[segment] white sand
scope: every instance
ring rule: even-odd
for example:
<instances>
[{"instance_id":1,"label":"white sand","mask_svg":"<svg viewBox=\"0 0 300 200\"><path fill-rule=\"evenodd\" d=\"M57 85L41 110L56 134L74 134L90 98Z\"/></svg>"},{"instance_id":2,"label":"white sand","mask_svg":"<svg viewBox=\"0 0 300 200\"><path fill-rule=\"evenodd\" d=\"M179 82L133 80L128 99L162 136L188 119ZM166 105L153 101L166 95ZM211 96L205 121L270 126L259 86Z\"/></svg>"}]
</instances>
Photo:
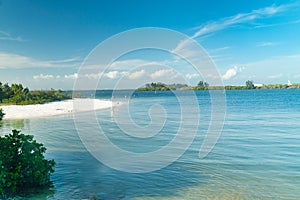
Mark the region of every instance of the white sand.
<instances>
[{"instance_id":1,"label":"white sand","mask_svg":"<svg viewBox=\"0 0 300 200\"><path fill-rule=\"evenodd\" d=\"M67 114L71 114L75 111L83 112L87 111L104 109L107 108L111 108L112 102L107 100L91 99L73 99L69 100L44 104L28 105L14 105L0 106L5 114L4 119L21 119L36 118L50 116L62 115Z\"/></svg>"}]
</instances>

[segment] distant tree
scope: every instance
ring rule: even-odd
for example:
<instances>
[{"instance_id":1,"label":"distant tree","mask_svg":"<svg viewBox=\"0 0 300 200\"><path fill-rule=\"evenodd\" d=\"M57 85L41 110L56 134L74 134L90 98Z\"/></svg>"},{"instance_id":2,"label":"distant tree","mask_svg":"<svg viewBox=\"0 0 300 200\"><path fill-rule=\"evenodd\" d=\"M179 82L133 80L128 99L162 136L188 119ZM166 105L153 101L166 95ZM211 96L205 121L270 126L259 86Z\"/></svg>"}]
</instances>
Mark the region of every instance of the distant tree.
<instances>
[{"instance_id":1,"label":"distant tree","mask_svg":"<svg viewBox=\"0 0 300 200\"><path fill-rule=\"evenodd\" d=\"M255 89L255 87L253 83L254 82L249 80L247 81L246 82L246 88L249 89Z\"/></svg>"},{"instance_id":2,"label":"distant tree","mask_svg":"<svg viewBox=\"0 0 300 200\"><path fill-rule=\"evenodd\" d=\"M0 199L10 198L17 194L30 190L48 187L51 187L50 174L54 172L54 167L55 163L54 160L46 160L43 154L46 152L46 148L41 144L36 142L31 135L26 135L19 133L21 131L13 130L11 134L0 137Z\"/></svg>"},{"instance_id":3,"label":"distant tree","mask_svg":"<svg viewBox=\"0 0 300 200\"><path fill-rule=\"evenodd\" d=\"M198 82L197 86L202 87L207 87L210 85L206 82L201 80L201 81Z\"/></svg>"},{"instance_id":4,"label":"distant tree","mask_svg":"<svg viewBox=\"0 0 300 200\"><path fill-rule=\"evenodd\" d=\"M0 82L0 102L1 104L3 97L4 99L4 95L2 87L2 82Z\"/></svg>"},{"instance_id":5,"label":"distant tree","mask_svg":"<svg viewBox=\"0 0 300 200\"><path fill-rule=\"evenodd\" d=\"M0 109L0 122L2 120L5 114L4 112L3 114L3 109L1 107Z\"/></svg>"},{"instance_id":6,"label":"distant tree","mask_svg":"<svg viewBox=\"0 0 300 200\"><path fill-rule=\"evenodd\" d=\"M8 99L12 97L13 93L13 90L12 92L11 87L7 84L9 83L5 83L2 88L3 94L3 99Z\"/></svg>"},{"instance_id":7,"label":"distant tree","mask_svg":"<svg viewBox=\"0 0 300 200\"><path fill-rule=\"evenodd\" d=\"M201 82L200 80L195 88L194 86L194 89L199 90L207 90L209 85L207 82L201 80Z\"/></svg>"}]
</instances>

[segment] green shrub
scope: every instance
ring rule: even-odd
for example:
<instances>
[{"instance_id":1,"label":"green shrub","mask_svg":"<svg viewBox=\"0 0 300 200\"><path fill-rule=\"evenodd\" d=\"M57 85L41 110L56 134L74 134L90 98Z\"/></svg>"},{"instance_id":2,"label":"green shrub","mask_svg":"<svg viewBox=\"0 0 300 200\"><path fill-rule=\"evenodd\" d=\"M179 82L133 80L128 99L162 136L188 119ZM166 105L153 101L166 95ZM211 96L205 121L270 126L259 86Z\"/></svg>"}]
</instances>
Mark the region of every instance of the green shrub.
<instances>
[{"instance_id":1,"label":"green shrub","mask_svg":"<svg viewBox=\"0 0 300 200\"><path fill-rule=\"evenodd\" d=\"M0 108L0 122L2 120L5 114L5 112L4 114L2 108Z\"/></svg>"},{"instance_id":2,"label":"green shrub","mask_svg":"<svg viewBox=\"0 0 300 200\"><path fill-rule=\"evenodd\" d=\"M54 160L46 160L43 154L46 152L46 148L41 144L36 142L31 135L25 135L16 130L12 130L11 134L0 137L0 198L7 198L29 190L35 190L40 188L51 187L50 174L54 172L54 167L55 163Z\"/></svg>"}]
</instances>

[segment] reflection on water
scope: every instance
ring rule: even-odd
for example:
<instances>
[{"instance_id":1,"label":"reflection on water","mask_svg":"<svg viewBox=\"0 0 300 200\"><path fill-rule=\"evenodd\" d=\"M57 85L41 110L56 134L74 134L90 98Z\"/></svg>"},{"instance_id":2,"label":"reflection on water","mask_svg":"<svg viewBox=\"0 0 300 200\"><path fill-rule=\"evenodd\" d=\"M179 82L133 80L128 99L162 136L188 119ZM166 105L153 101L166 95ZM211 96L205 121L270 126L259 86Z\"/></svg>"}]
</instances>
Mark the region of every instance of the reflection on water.
<instances>
[{"instance_id":1,"label":"reflection on water","mask_svg":"<svg viewBox=\"0 0 300 200\"><path fill-rule=\"evenodd\" d=\"M0 130L1 130L0 134L3 133L3 130L7 130L11 129L11 130L15 129L20 130L29 130L30 128L30 120L28 119L16 119L14 120L4 120L0 122Z\"/></svg>"},{"instance_id":2,"label":"reflection on water","mask_svg":"<svg viewBox=\"0 0 300 200\"><path fill-rule=\"evenodd\" d=\"M162 170L145 174L131 174L112 170L101 164L86 153L75 153L71 156L68 156L70 160L57 166L58 168L57 174L53 176L53 180L58 183L56 186L57 192L62 194L62 197L69 199L74 199L87 198L94 195L102 199L129 199L144 196L158 196L156 197L168 196L171 194L176 194L181 187L188 187L201 182L206 183L208 177L195 172L192 168L186 168L178 164L174 164ZM66 155L61 155L65 161L66 159ZM72 165L72 168L67 166ZM56 197L60 197L58 194Z\"/></svg>"},{"instance_id":3,"label":"reflection on water","mask_svg":"<svg viewBox=\"0 0 300 200\"><path fill-rule=\"evenodd\" d=\"M207 93L199 91L198 95L201 105L201 123L198 134L193 143L188 150L179 160L163 169L148 174L130 174L111 169L97 161L85 148L81 142L75 128L72 118L68 116L61 116L49 118L1 122L0 135L10 132L12 128L21 129L24 134L33 134L36 140L43 143L47 148L47 158L56 160L56 171L51 178L55 184L53 190L29 196L29 199L137 199L166 199L170 200L181 199L298 199L300 195L300 134L300 127L299 123L300 115L300 90L276 90L274 91L229 91L227 95L227 118L222 135L217 144L209 156L201 160L197 156L210 119L207 113ZM142 140L130 141L115 125L111 124L111 110L102 110L97 113L101 124L110 139L118 145L133 151L140 152L140 148L148 149L155 149L166 144L166 139L170 139L174 130L177 126L175 121L167 122L164 131L170 135L157 135L163 138L142 142ZM135 111L142 111L149 103L158 101L167 102L168 110L174 111L174 104L167 94L157 97L151 93L149 97L144 93L135 99ZM138 112L133 118L138 121L147 120L147 116Z\"/></svg>"}]
</instances>

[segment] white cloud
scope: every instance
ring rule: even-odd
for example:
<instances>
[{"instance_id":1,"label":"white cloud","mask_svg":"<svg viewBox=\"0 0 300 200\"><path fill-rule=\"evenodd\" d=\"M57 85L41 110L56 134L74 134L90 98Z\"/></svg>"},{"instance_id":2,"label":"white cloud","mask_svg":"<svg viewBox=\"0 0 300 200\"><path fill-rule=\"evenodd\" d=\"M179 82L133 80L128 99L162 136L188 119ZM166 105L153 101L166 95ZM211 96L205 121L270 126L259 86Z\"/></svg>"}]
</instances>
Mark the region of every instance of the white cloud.
<instances>
[{"instance_id":1,"label":"white cloud","mask_svg":"<svg viewBox=\"0 0 300 200\"><path fill-rule=\"evenodd\" d=\"M64 75L64 78L67 79L77 79L78 78L78 74L76 73L68 75Z\"/></svg>"},{"instance_id":2,"label":"white cloud","mask_svg":"<svg viewBox=\"0 0 300 200\"><path fill-rule=\"evenodd\" d=\"M244 67L240 67L238 68L237 66L233 66L235 67L228 69L224 75L222 75L222 79L224 80L228 80L236 76L238 73L243 71Z\"/></svg>"},{"instance_id":3,"label":"white cloud","mask_svg":"<svg viewBox=\"0 0 300 200\"><path fill-rule=\"evenodd\" d=\"M89 79L100 79L98 78L102 77L103 73L93 73L89 74L84 74L83 76Z\"/></svg>"},{"instance_id":4,"label":"white cloud","mask_svg":"<svg viewBox=\"0 0 300 200\"><path fill-rule=\"evenodd\" d=\"M34 74L33 79L52 79L56 77L52 75L48 75L40 74L39 75L35 75Z\"/></svg>"},{"instance_id":5,"label":"white cloud","mask_svg":"<svg viewBox=\"0 0 300 200\"><path fill-rule=\"evenodd\" d=\"M22 42L25 41L22 37L18 36L17 37L13 37L12 35L7 32L3 31L0 30L0 40L16 41Z\"/></svg>"},{"instance_id":6,"label":"white cloud","mask_svg":"<svg viewBox=\"0 0 300 200\"><path fill-rule=\"evenodd\" d=\"M195 73L193 74L186 74L186 78L190 80L193 79L198 78L201 76L199 74Z\"/></svg>"},{"instance_id":7,"label":"white cloud","mask_svg":"<svg viewBox=\"0 0 300 200\"><path fill-rule=\"evenodd\" d=\"M150 74L150 76L152 79L165 78L174 78L179 75L173 70L171 69L162 69L160 70L153 72L155 73Z\"/></svg>"},{"instance_id":8,"label":"white cloud","mask_svg":"<svg viewBox=\"0 0 300 200\"><path fill-rule=\"evenodd\" d=\"M130 79L138 79L144 77L146 75L146 71L144 69L142 70L136 71L129 74L128 77Z\"/></svg>"},{"instance_id":9,"label":"white cloud","mask_svg":"<svg viewBox=\"0 0 300 200\"><path fill-rule=\"evenodd\" d=\"M16 54L7 53L3 52L0 52L0 69L3 68L26 68L45 67L73 67L78 66L80 61L82 61L77 57L68 59L58 60L47 60L49 61L33 59L29 57Z\"/></svg>"},{"instance_id":10,"label":"white cloud","mask_svg":"<svg viewBox=\"0 0 300 200\"><path fill-rule=\"evenodd\" d=\"M119 75L119 71L112 71L107 73L106 72L106 77L111 78L109 79L114 79L118 77Z\"/></svg>"},{"instance_id":11,"label":"white cloud","mask_svg":"<svg viewBox=\"0 0 300 200\"><path fill-rule=\"evenodd\" d=\"M45 80L46 79L50 80L48 79L69 79L73 80L77 78L78 78L78 74L76 73L72 74L67 74L62 76L58 75L47 74L43 75L45 74L34 75L33 78L34 79L38 80L39 79L43 80L43 79Z\"/></svg>"},{"instance_id":12,"label":"white cloud","mask_svg":"<svg viewBox=\"0 0 300 200\"><path fill-rule=\"evenodd\" d=\"M106 78L110 79L114 79L118 78L122 76L128 76L132 75L127 72L111 71L112 72L103 73L99 73L81 74L76 73L70 74L66 74L61 76L59 75L45 74L47 75L42 74L36 75L33 76L33 79L61 79L61 80L65 79L74 80L80 77L80 78L95 79ZM139 76L139 71L137 74L133 74L133 77L137 77L138 74ZM146 74L146 72L143 73Z\"/></svg>"},{"instance_id":13,"label":"white cloud","mask_svg":"<svg viewBox=\"0 0 300 200\"><path fill-rule=\"evenodd\" d=\"M129 74L128 72L122 71L123 72L117 71L109 71L111 72L103 73L102 72L98 73L82 74L81 74L78 76L82 77L90 79L99 79L105 77L111 79L116 79L122 76L128 76Z\"/></svg>"}]
</instances>

